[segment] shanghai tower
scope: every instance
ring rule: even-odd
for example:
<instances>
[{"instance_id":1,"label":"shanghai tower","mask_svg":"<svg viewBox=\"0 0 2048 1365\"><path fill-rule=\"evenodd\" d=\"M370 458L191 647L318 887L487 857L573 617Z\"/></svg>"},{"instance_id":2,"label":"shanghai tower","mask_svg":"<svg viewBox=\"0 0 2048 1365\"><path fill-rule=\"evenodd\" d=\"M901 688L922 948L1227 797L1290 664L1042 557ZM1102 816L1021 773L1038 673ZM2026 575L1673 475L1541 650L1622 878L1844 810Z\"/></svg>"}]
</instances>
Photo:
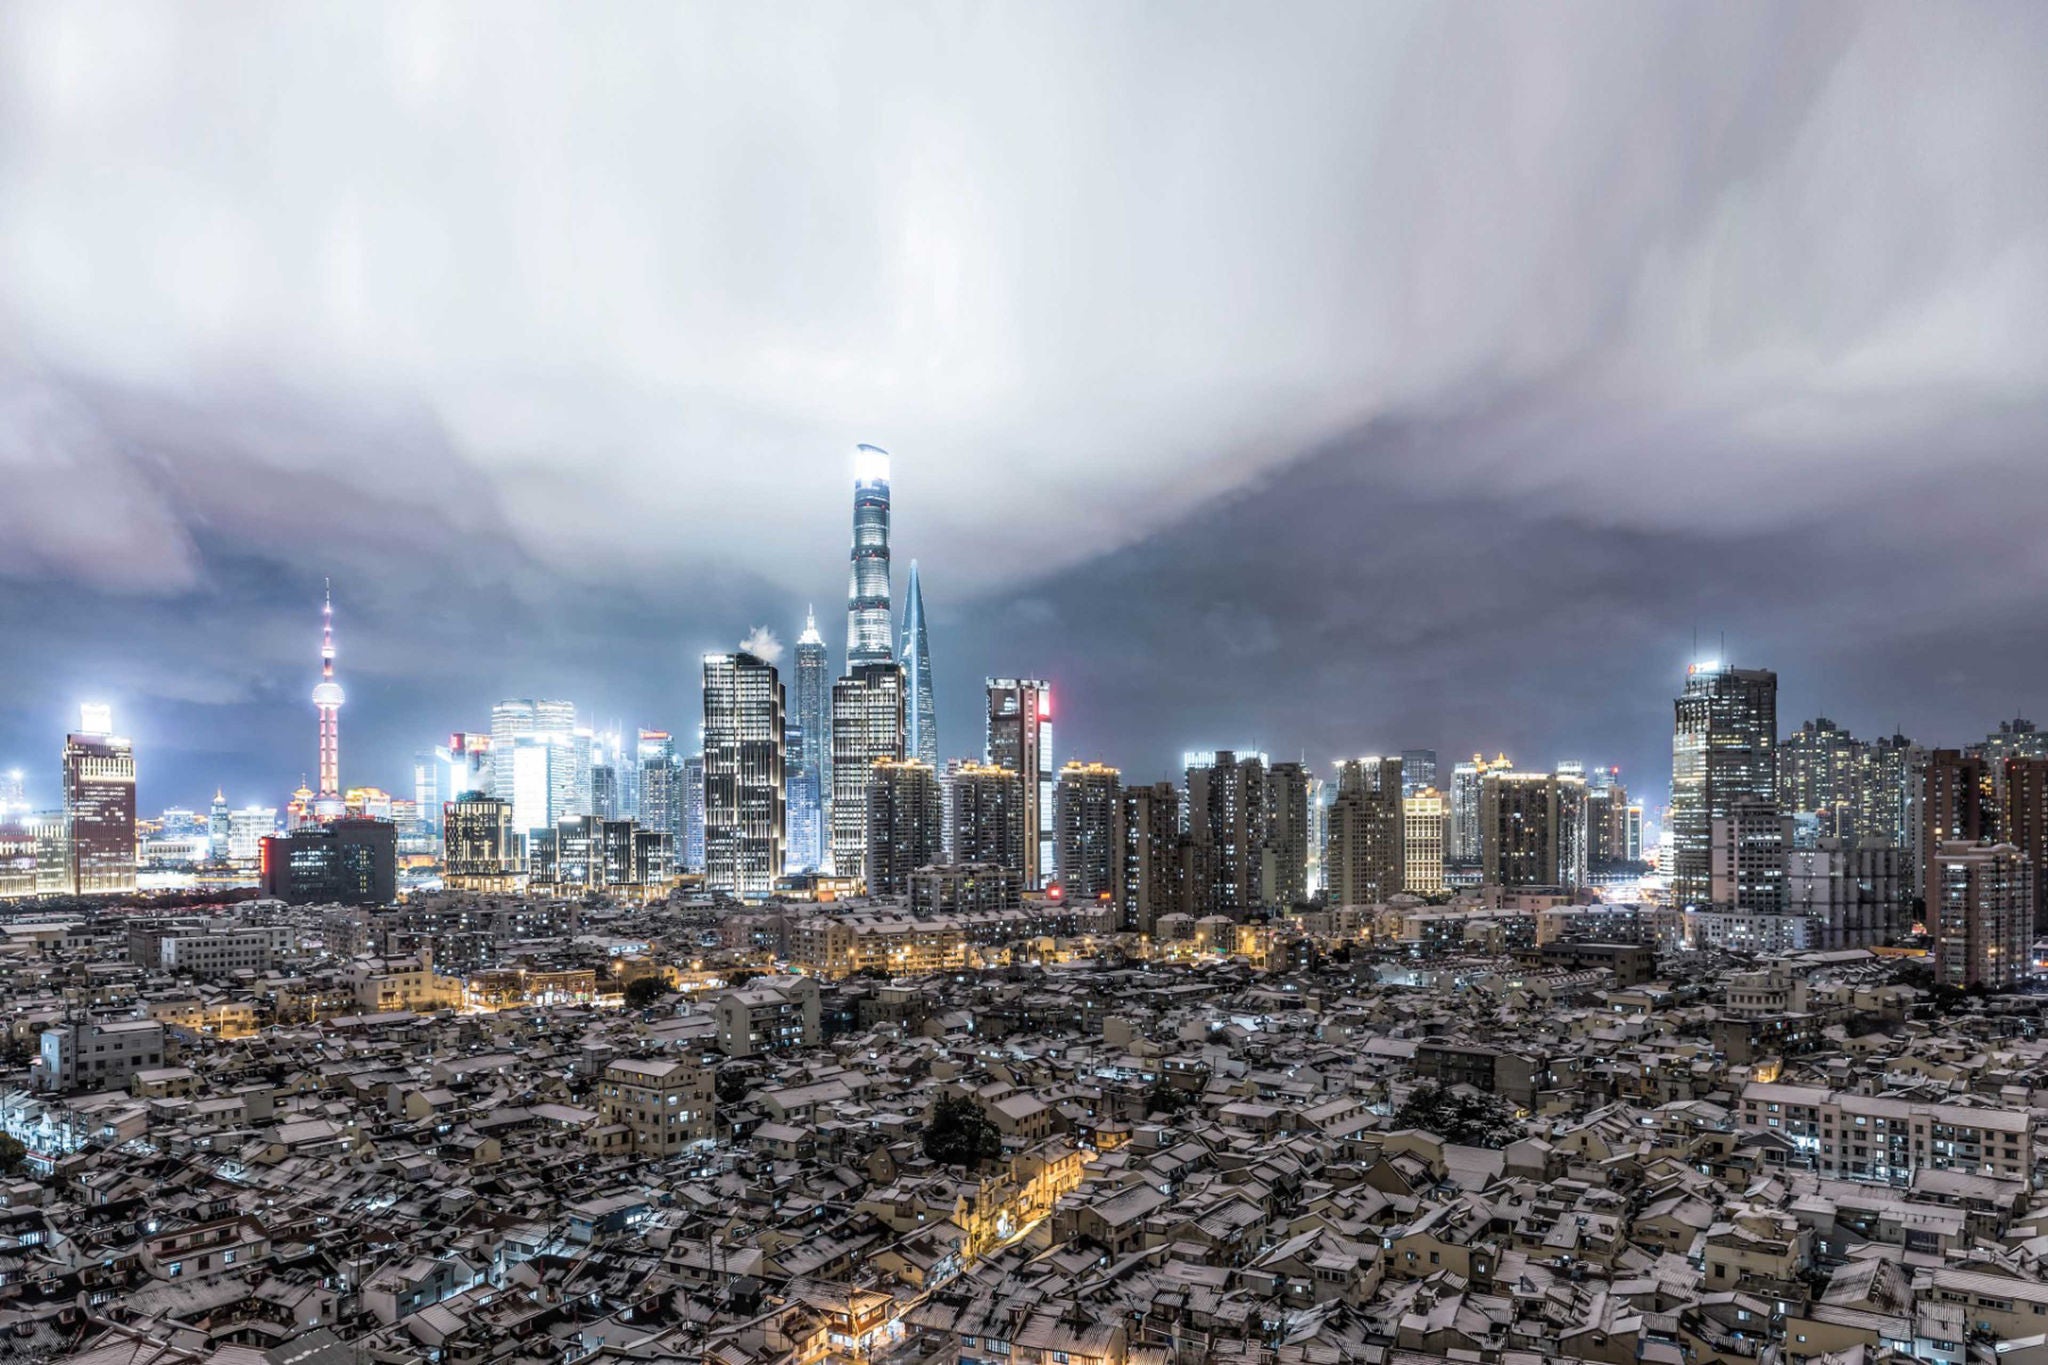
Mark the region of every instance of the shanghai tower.
<instances>
[{"instance_id":1,"label":"shanghai tower","mask_svg":"<svg viewBox=\"0 0 2048 1365\"><path fill-rule=\"evenodd\" d=\"M906 748L908 755L937 769L939 765L936 725L926 623L917 561L913 558L910 568L901 650L907 711Z\"/></svg>"},{"instance_id":2,"label":"shanghai tower","mask_svg":"<svg viewBox=\"0 0 2048 1365\"><path fill-rule=\"evenodd\" d=\"M862 444L856 450L853 538L850 555L847 660L849 671L863 664L886 664L894 661L889 546L890 489L888 453L878 447Z\"/></svg>"}]
</instances>

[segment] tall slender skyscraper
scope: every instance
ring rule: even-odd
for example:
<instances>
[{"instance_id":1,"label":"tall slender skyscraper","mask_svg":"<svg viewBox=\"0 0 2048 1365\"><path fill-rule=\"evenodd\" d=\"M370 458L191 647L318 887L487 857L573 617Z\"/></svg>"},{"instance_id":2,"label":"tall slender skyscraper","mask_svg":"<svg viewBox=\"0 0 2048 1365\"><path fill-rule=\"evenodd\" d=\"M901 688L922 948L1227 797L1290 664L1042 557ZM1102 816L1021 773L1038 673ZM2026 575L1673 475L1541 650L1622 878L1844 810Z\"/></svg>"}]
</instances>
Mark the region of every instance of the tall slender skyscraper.
<instances>
[{"instance_id":1,"label":"tall slender skyscraper","mask_svg":"<svg viewBox=\"0 0 2048 1365\"><path fill-rule=\"evenodd\" d=\"M887 451L865 444L856 447L853 536L850 554L847 663L849 675L856 666L894 662L889 539L890 502L889 461Z\"/></svg>"},{"instance_id":2,"label":"tall slender skyscraper","mask_svg":"<svg viewBox=\"0 0 2048 1365\"><path fill-rule=\"evenodd\" d=\"M902 667L890 659L880 663L856 664L832 686L832 801L830 815L832 870L840 877L863 877L867 851L867 787L875 761L903 759L905 755L905 705Z\"/></svg>"},{"instance_id":3,"label":"tall slender skyscraper","mask_svg":"<svg viewBox=\"0 0 2048 1365\"><path fill-rule=\"evenodd\" d=\"M1052 732L1052 709L1049 684L1039 679L989 678L986 683L988 705L985 762L1018 773L1023 781L1026 862L1023 869L1025 889L1041 889L1055 866L1054 795L1054 758Z\"/></svg>"},{"instance_id":4,"label":"tall slender skyscraper","mask_svg":"<svg viewBox=\"0 0 2048 1365\"><path fill-rule=\"evenodd\" d=\"M345 808L338 772L338 713L344 701L344 692L334 675L335 650L333 638L331 588L326 593L323 606L322 663L322 680L314 689L312 698L319 716L318 788L316 793L315 814L322 821L344 814Z\"/></svg>"},{"instance_id":5,"label":"tall slender skyscraper","mask_svg":"<svg viewBox=\"0 0 2048 1365\"><path fill-rule=\"evenodd\" d=\"M907 727L906 746L909 755L937 770L939 751L926 621L923 607L918 563L914 558L911 563L901 644L900 659L905 676Z\"/></svg>"},{"instance_id":6,"label":"tall slender skyscraper","mask_svg":"<svg viewBox=\"0 0 2048 1365\"><path fill-rule=\"evenodd\" d=\"M795 690L793 720L788 746L791 766L790 789L790 865L804 871L818 871L827 865L831 784L831 684L828 649L816 625L814 614L807 609L806 625L795 647Z\"/></svg>"},{"instance_id":7,"label":"tall slender skyscraper","mask_svg":"<svg viewBox=\"0 0 2048 1365\"><path fill-rule=\"evenodd\" d=\"M1684 691L1675 703L1671 823L1673 843L1671 886L1673 903L1682 908L1708 904L1712 893L1712 821L1728 817L1739 803L1777 801L1776 726L1776 674L1767 670L1738 669L1716 662L1690 665Z\"/></svg>"},{"instance_id":8,"label":"tall slender skyscraper","mask_svg":"<svg viewBox=\"0 0 2048 1365\"><path fill-rule=\"evenodd\" d=\"M749 899L769 896L784 869L786 824L785 695L775 665L750 652L705 654L703 664L704 751L704 835L706 887L712 891Z\"/></svg>"}]
</instances>

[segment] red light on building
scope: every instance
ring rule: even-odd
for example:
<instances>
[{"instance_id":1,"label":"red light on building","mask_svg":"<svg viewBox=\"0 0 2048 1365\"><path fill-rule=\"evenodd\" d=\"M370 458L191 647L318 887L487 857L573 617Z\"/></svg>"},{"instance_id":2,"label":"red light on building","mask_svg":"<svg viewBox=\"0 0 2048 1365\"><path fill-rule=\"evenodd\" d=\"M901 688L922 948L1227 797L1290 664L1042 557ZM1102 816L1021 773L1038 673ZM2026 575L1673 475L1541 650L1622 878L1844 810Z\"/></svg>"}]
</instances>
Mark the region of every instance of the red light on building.
<instances>
[{"instance_id":1,"label":"red light on building","mask_svg":"<svg viewBox=\"0 0 2048 1365\"><path fill-rule=\"evenodd\" d=\"M1057 882L1047 884L1047 895L1048 899L1056 901L1063 899L1064 895L1063 888Z\"/></svg>"},{"instance_id":2,"label":"red light on building","mask_svg":"<svg viewBox=\"0 0 2048 1365\"><path fill-rule=\"evenodd\" d=\"M1050 695L1049 689L1039 692L1038 713L1040 719L1049 719L1051 715Z\"/></svg>"}]
</instances>

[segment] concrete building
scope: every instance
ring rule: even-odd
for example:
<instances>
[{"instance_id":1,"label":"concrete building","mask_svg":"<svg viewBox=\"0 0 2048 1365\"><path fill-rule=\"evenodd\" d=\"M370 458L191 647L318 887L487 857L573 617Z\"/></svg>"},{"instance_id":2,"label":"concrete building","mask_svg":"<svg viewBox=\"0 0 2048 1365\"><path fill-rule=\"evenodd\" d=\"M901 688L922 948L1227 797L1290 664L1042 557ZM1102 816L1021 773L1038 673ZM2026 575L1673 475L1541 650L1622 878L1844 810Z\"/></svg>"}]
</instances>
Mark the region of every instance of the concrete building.
<instances>
[{"instance_id":1,"label":"concrete building","mask_svg":"<svg viewBox=\"0 0 2048 1365\"><path fill-rule=\"evenodd\" d=\"M1057 836L1053 825L1055 770L1050 683L1039 679L991 677L986 680L987 721L984 763L1020 774L1022 781L1025 862L1023 872L1027 889L1040 889L1053 873L1057 860ZM962 861L968 860L966 853L955 851Z\"/></svg>"},{"instance_id":2,"label":"concrete building","mask_svg":"<svg viewBox=\"0 0 2048 1365\"><path fill-rule=\"evenodd\" d=\"M1506 887L1544 886L1573 891L1586 884L1586 783L1579 777L1493 770L1481 782L1482 867L1484 884Z\"/></svg>"},{"instance_id":3,"label":"concrete building","mask_svg":"<svg viewBox=\"0 0 2048 1365\"><path fill-rule=\"evenodd\" d=\"M1330 807L1326 870L1329 883L1328 902L1335 907L1381 904L1406 886L1406 830L1401 759L1375 756L1341 761L1338 765L1336 795Z\"/></svg>"},{"instance_id":4,"label":"concrete building","mask_svg":"<svg viewBox=\"0 0 2048 1365\"><path fill-rule=\"evenodd\" d=\"M993 864L1009 870L1022 886L1028 887L1029 838L1023 778L1013 769L983 764L962 764L954 773L952 784L952 858L959 863Z\"/></svg>"},{"instance_id":5,"label":"concrete building","mask_svg":"<svg viewBox=\"0 0 2048 1365\"><path fill-rule=\"evenodd\" d=\"M599 1088L600 1111L605 1121L627 1128L634 1153L650 1156L667 1156L715 1135L712 1073L693 1061L622 1059L607 1064Z\"/></svg>"},{"instance_id":6,"label":"concrete building","mask_svg":"<svg viewBox=\"0 0 2048 1365\"><path fill-rule=\"evenodd\" d=\"M1126 931L1150 935L1159 916L1176 911L1179 870L1179 796L1172 783L1124 788L1120 797L1121 815L1118 828L1117 875L1114 898L1120 928Z\"/></svg>"},{"instance_id":7,"label":"concrete building","mask_svg":"<svg viewBox=\"0 0 2048 1365\"><path fill-rule=\"evenodd\" d=\"M1672 863L1670 870L1674 903L1682 908L1708 903L1712 895L1712 822L1743 802L1777 802L1776 729L1776 674L1767 670L1741 669L1714 662L1689 665L1684 692L1675 702L1671 815Z\"/></svg>"},{"instance_id":8,"label":"concrete building","mask_svg":"<svg viewBox=\"0 0 2048 1365\"><path fill-rule=\"evenodd\" d=\"M1787 859L1794 843L1794 819L1781 815L1775 804L1756 801L1734 802L1725 813L1712 820L1710 898L1712 906L1767 913L1785 911Z\"/></svg>"},{"instance_id":9,"label":"concrete building","mask_svg":"<svg viewBox=\"0 0 2048 1365\"><path fill-rule=\"evenodd\" d=\"M895 896L909 893L911 876L919 869L938 861L941 855L941 804L937 775L929 764L916 759L878 761L870 766L866 791L867 817L866 886L871 896Z\"/></svg>"},{"instance_id":10,"label":"concrete building","mask_svg":"<svg viewBox=\"0 0 2048 1365\"><path fill-rule=\"evenodd\" d=\"M81 1090L128 1090L136 1072L163 1066L166 1059L164 1025L149 1020L125 1020L105 1023L90 1022L63 1023L42 1032L39 1042L41 1067L37 1081L43 1089L66 1093Z\"/></svg>"},{"instance_id":11,"label":"concrete building","mask_svg":"<svg viewBox=\"0 0 2048 1365\"><path fill-rule=\"evenodd\" d=\"M743 650L705 655L702 662L704 792L705 886L712 892L743 899L761 899L771 895L785 867L787 820L784 690L775 664Z\"/></svg>"},{"instance_id":12,"label":"concrete building","mask_svg":"<svg viewBox=\"0 0 2048 1365\"><path fill-rule=\"evenodd\" d=\"M1057 836L1057 877L1067 896L1079 900L1113 899L1117 877L1118 829L1123 802L1120 770L1103 764L1070 761L1061 768L1056 788L1054 820Z\"/></svg>"},{"instance_id":13,"label":"concrete building","mask_svg":"<svg viewBox=\"0 0 2048 1365\"><path fill-rule=\"evenodd\" d=\"M1448 825L1448 804L1443 795L1432 788L1425 787L1403 798L1403 889L1418 894L1433 895L1445 889L1446 838Z\"/></svg>"},{"instance_id":14,"label":"concrete building","mask_svg":"<svg viewBox=\"0 0 2048 1365\"><path fill-rule=\"evenodd\" d=\"M1942 844L1931 861L1936 898L1930 902L1925 915L1934 938L1932 953L1935 981L1960 988L1979 986L2001 991L2023 985L2030 977L2035 871L2021 851L2008 843L1992 845L1953 841Z\"/></svg>"}]
</instances>

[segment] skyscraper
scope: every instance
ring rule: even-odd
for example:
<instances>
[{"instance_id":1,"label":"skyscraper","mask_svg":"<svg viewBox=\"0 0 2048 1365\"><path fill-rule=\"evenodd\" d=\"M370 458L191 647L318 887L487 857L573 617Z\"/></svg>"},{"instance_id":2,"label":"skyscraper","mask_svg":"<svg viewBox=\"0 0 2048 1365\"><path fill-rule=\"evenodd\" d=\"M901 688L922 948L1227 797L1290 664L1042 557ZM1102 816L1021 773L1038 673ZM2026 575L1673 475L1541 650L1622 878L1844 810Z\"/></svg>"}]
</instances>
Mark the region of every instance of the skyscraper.
<instances>
[{"instance_id":1,"label":"skyscraper","mask_svg":"<svg viewBox=\"0 0 2048 1365\"><path fill-rule=\"evenodd\" d=\"M1553 887L1572 892L1584 884L1587 863L1585 780L1574 776L1490 770L1482 781L1481 812L1484 883L1506 887Z\"/></svg>"},{"instance_id":2,"label":"skyscraper","mask_svg":"<svg viewBox=\"0 0 2048 1365\"><path fill-rule=\"evenodd\" d=\"M911 561L900 655L905 678L907 724L906 729L906 752L937 771L939 751L927 630L918 561Z\"/></svg>"},{"instance_id":3,"label":"skyscraper","mask_svg":"<svg viewBox=\"0 0 2048 1365\"><path fill-rule=\"evenodd\" d=\"M1940 844L1929 860L1934 897L1927 903L1926 916L1934 937L1932 954L1935 982L1961 988L1979 985L1998 990L2023 984L2029 977L2029 948L2032 933L2034 869L2021 851L2008 844L1985 844L1957 841Z\"/></svg>"},{"instance_id":4,"label":"skyscraper","mask_svg":"<svg viewBox=\"0 0 2048 1365\"><path fill-rule=\"evenodd\" d=\"M885 662L856 664L832 685L832 771L831 848L833 871L841 877L861 877L867 850L867 813L866 786L876 760L901 760L905 755L905 704L903 671L899 663Z\"/></svg>"},{"instance_id":5,"label":"skyscraper","mask_svg":"<svg viewBox=\"0 0 2048 1365\"><path fill-rule=\"evenodd\" d=\"M1427 748L1404 749L1401 753L1404 789L1403 796L1411 796L1436 787L1438 763L1436 750Z\"/></svg>"},{"instance_id":6,"label":"skyscraper","mask_svg":"<svg viewBox=\"0 0 2048 1365\"><path fill-rule=\"evenodd\" d=\"M326 593L323 606L322 677L311 695L319 718L318 785L314 809L317 818L324 820L336 818L344 812L343 794L338 771L338 713L344 702L344 692L334 675L335 650L333 637L331 589Z\"/></svg>"},{"instance_id":7,"label":"skyscraper","mask_svg":"<svg viewBox=\"0 0 2048 1365\"><path fill-rule=\"evenodd\" d=\"M2033 930L2037 933L2048 931L2048 816L2048 758L2012 753L1998 763L2002 793L2000 802L2001 840L2019 848L2033 870Z\"/></svg>"},{"instance_id":8,"label":"skyscraper","mask_svg":"<svg viewBox=\"0 0 2048 1365\"><path fill-rule=\"evenodd\" d=\"M1450 793L1450 835L1446 853L1448 865L1466 869L1478 870L1483 858L1479 802L1483 778L1488 771L1510 771L1514 766L1504 753L1491 761L1485 760L1482 754L1475 753L1470 761L1461 761L1454 765Z\"/></svg>"},{"instance_id":9,"label":"skyscraper","mask_svg":"<svg viewBox=\"0 0 2048 1365\"><path fill-rule=\"evenodd\" d=\"M1342 907L1382 903L1405 887L1405 814L1402 794L1402 761L1398 758L1367 757L1339 762L1335 795L1330 808L1326 869L1330 905Z\"/></svg>"},{"instance_id":10,"label":"skyscraper","mask_svg":"<svg viewBox=\"0 0 2048 1365\"><path fill-rule=\"evenodd\" d=\"M892 619L889 532L891 503L888 453L878 447L864 444L856 447L853 528L849 575L847 664L850 674L856 666L890 663L894 659Z\"/></svg>"},{"instance_id":11,"label":"skyscraper","mask_svg":"<svg viewBox=\"0 0 2048 1365\"><path fill-rule=\"evenodd\" d=\"M132 893L137 889L135 764L130 740L112 734L110 714L105 706L82 706L80 730L67 736L62 765L66 858L63 892L84 895Z\"/></svg>"},{"instance_id":12,"label":"skyscraper","mask_svg":"<svg viewBox=\"0 0 2048 1365\"><path fill-rule=\"evenodd\" d=\"M1042 888L1056 862L1055 835L1052 827L1054 771L1051 698L1049 684L1039 679L993 678L986 679L987 718L985 762L1018 773L1023 781L1025 848L1024 884L1027 889Z\"/></svg>"},{"instance_id":13,"label":"skyscraper","mask_svg":"<svg viewBox=\"0 0 2048 1365\"><path fill-rule=\"evenodd\" d=\"M1163 782L1147 786L1130 787L1122 790L1115 902L1120 929L1150 935L1158 916L1174 912L1179 868L1179 794L1171 782Z\"/></svg>"},{"instance_id":14,"label":"skyscraper","mask_svg":"<svg viewBox=\"0 0 2048 1365\"><path fill-rule=\"evenodd\" d=\"M819 871L828 865L831 780L831 680L828 649L817 628L814 614L807 609L806 625L795 646L795 693L791 732L788 746L791 763L790 796L791 849L789 862L802 871Z\"/></svg>"},{"instance_id":15,"label":"skyscraper","mask_svg":"<svg viewBox=\"0 0 2048 1365\"><path fill-rule=\"evenodd\" d=\"M1780 804L1788 814L1811 816L1821 838L1855 833L1858 783L1863 746L1828 717L1815 717L1787 736L1778 747Z\"/></svg>"},{"instance_id":16,"label":"skyscraper","mask_svg":"<svg viewBox=\"0 0 2048 1365\"><path fill-rule=\"evenodd\" d=\"M1718 662L1690 664L1683 694L1675 702L1671 822L1673 845L1671 880L1673 903L1682 908L1709 904L1712 882L1712 822L1743 801L1777 801L1776 730L1776 674L1768 670L1737 669Z\"/></svg>"},{"instance_id":17,"label":"skyscraper","mask_svg":"<svg viewBox=\"0 0 2048 1365\"><path fill-rule=\"evenodd\" d=\"M1187 833L1194 843L1208 847L1212 880L1211 901L1216 912L1235 916L1259 905L1268 820L1268 767L1265 753L1219 750L1185 754L1185 778Z\"/></svg>"},{"instance_id":18,"label":"skyscraper","mask_svg":"<svg viewBox=\"0 0 2048 1365\"><path fill-rule=\"evenodd\" d=\"M671 735L665 731L641 729L637 736L637 764L640 774L640 822L643 827L669 836L670 848L680 855L684 842L684 772L677 760Z\"/></svg>"},{"instance_id":19,"label":"skyscraper","mask_svg":"<svg viewBox=\"0 0 2048 1365\"><path fill-rule=\"evenodd\" d=\"M1775 802L1741 801L1732 805L1727 814L1714 817L1711 836L1710 903L1742 911L1778 914L1786 908L1789 856L1793 846L1793 816L1781 815Z\"/></svg>"},{"instance_id":20,"label":"skyscraper","mask_svg":"<svg viewBox=\"0 0 2048 1365\"><path fill-rule=\"evenodd\" d=\"M1024 811L1024 782L1017 772L993 765L965 764L954 773L952 785L952 841L955 859L959 864L990 863L1021 876L1026 859L1027 838Z\"/></svg>"},{"instance_id":21,"label":"skyscraper","mask_svg":"<svg viewBox=\"0 0 2048 1365\"><path fill-rule=\"evenodd\" d=\"M1403 881L1405 890L1421 894L1433 894L1444 890L1445 844L1448 824L1446 804L1443 794L1425 786L1403 797ZM1406 777L1407 755L1403 753L1404 787L1408 785Z\"/></svg>"},{"instance_id":22,"label":"skyscraper","mask_svg":"<svg viewBox=\"0 0 2048 1365\"><path fill-rule=\"evenodd\" d=\"M938 778L930 765L913 758L879 761L872 765L866 789L867 813L867 843L864 874L869 894L880 896L908 895L913 872L937 862L941 843Z\"/></svg>"},{"instance_id":23,"label":"skyscraper","mask_svg":"<svg viewBox=\"0 0 2048 1365\"><path fill-rule=\"evenodd\" d=\"M681 806L682 838L680 846L683 871L702 873L706 870L706 814L705 755L700 751L682 760L679 790Z\"/></svg>"},{"instance_id":24,"label":"skyscraper","mask_svg":"<svg viewBox=\"0 0 2048 1365\"><path fill-rule=\"evenodd\" d=\"M784 872L786 827L785 694L776 666L753 653L740 651L703 656L703 713L704 854L707 890L742 898L766 898Z\"/></svg>"},{"instance_id":25,"label":"skyscraper","mask_svg":"<svg viewBox=\"0 0 2048 1365\"><path fill-rule=\"evenodd\" d=\"M1121 814L1121 776L1118 769L1102 764L1071 761L1061 768L1055 794L1055 822L1057 833L1057 876L1069 900L1112 899L1117 875L1117 829Z\"/></svg>"},{"instance_id":26,"label":"skyscraper","mask_svg":"<svg viewBox=\"0 0 2048 1365\"><path fill-rule=\"evenodd\" d=\"M1929 752L1918 783L1918 810L1920 825L1916 842L1922 896L1928 913L1933 914L1940 897L1938 855L1948 844L1994 839L1998 825L1990 765L1979 755L1950 748Z\"/></svg>"},{"instance_id":27,"label":"skyscraper","mask_svg":"<svg viewBox=\"0 0 2048 1365\"><path fill-rule=\"evenodd\" d=\"M1309 894L1309 875L1312 862L1311 821L1312 780L1301 762L1285 761L1272 764L1268 775L1267 822L1262 859L1261 900L1270 905L1287 906L1305 901Z\"/></svg>"}]
</instances>

